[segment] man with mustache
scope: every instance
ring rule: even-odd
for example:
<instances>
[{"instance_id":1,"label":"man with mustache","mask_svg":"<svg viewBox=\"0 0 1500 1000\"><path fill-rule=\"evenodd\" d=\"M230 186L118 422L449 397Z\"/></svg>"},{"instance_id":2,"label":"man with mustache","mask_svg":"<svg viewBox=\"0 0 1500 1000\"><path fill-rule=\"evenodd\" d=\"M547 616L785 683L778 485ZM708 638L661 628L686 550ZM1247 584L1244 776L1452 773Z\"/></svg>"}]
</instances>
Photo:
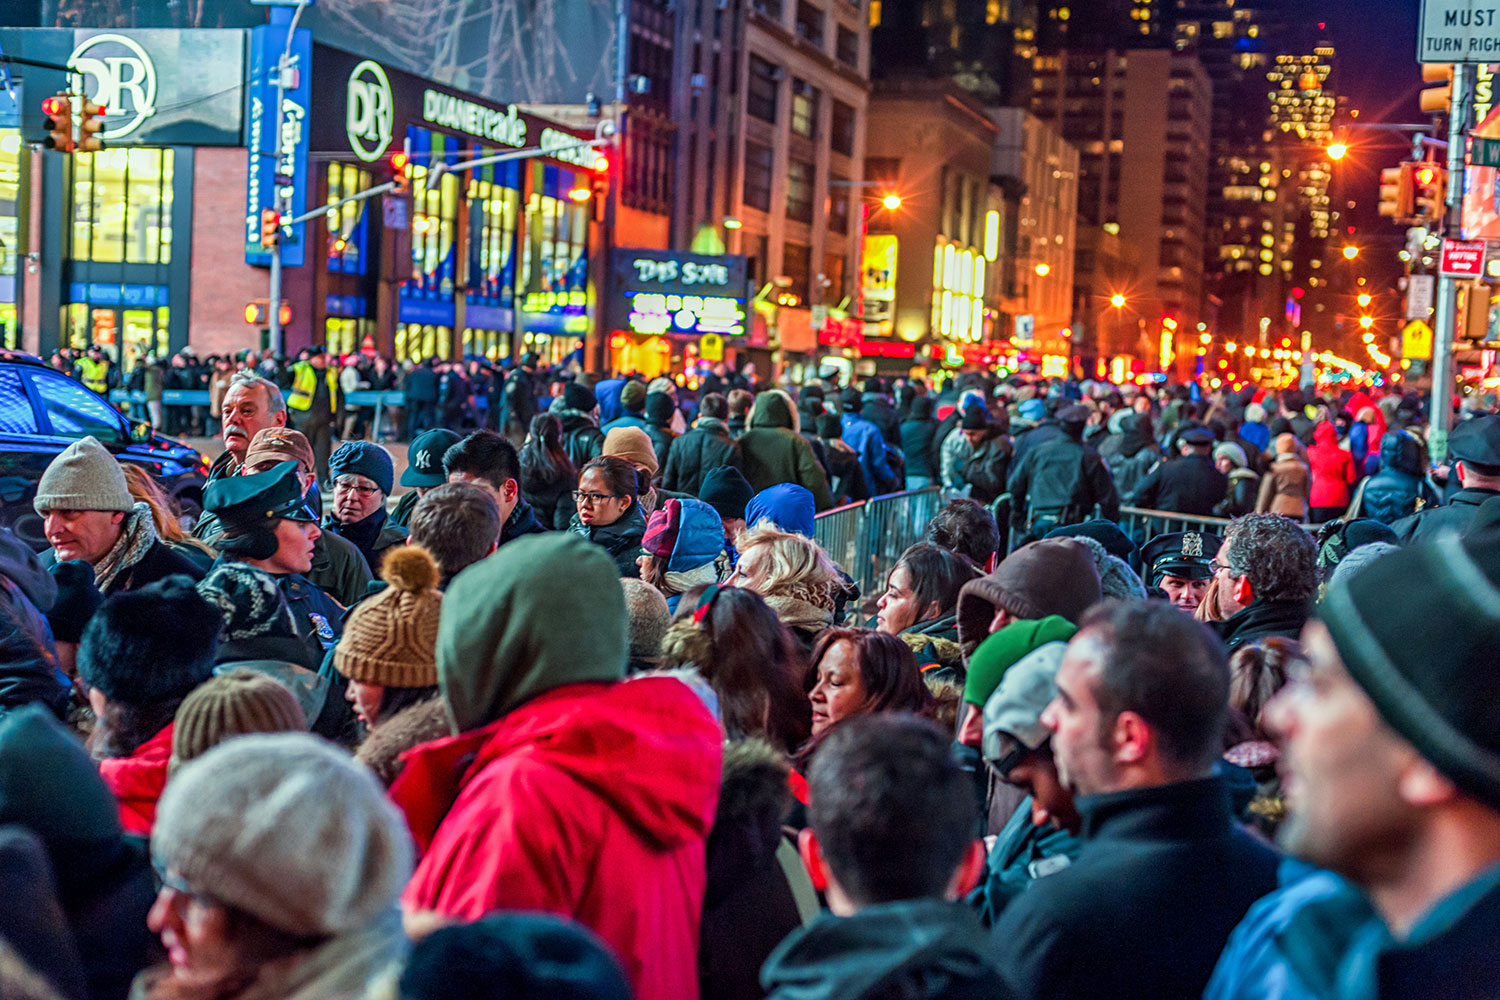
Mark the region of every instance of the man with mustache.
<instances>
[{"instance_id":1,"label":"man with mustache","mask_svg":"<svg viewBox=\"0 0 1500 1000\"><path fill-rule=\"evenodd\" d=\"M280 389L272 382L247 370L234 373L222 401L221 424L225 450L213 463L208 474L209 482L239 473L251 441L259 430L286 425L287 411Z\"/></svg>"}]
</instances>

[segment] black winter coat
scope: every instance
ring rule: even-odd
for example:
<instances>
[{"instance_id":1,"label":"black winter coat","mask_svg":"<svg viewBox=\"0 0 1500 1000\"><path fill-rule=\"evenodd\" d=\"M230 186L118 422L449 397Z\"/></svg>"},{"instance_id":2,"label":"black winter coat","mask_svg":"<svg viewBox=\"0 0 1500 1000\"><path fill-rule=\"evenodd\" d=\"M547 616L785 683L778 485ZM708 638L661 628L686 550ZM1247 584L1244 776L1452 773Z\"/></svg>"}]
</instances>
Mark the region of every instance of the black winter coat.
<instances>
[{"instance_id":1,"label":"black winter coat","mask_svg":"<svg viewBox=\"0 0 1500 1000\"><path fill-rule=\"evenodd\" d=\"M644 429L651 440L658 464L658 469L664 469L675 443L677 435L668 427L648 422Z\"/></svg>"},{"instance_id":2,"label":"black winter coat","mask_svg":"<svg viewBox=\"0 0 1500 1000\"><path fill-rule=\"evenodd\" d=\"M581 470L586 462L601 455L604 441L604 434L592 416L573 410L552 411L559 417L562 427L562 442L564 450L575 469Z\"/></svg>"},{"instance_id":3,"label":"black winter coat","mask_svg":"<svg viewBox=\"0 0 1500 1000\"><path fill-rule=\"evenodd\" d=\"M137 590L172 575L181 574L191 577L196 583L206 575L203 569L159 539L157 539L138 562L116 575L105 593L106 597L116 592ZM43 564L49 567L57 562L55 552L49 549L42 556Z\"/></svg>"},{"instance_id":4,"label":"black winter coat","mask_svg":"<svg viewBox=\"0 0 1500 1000\"><path fill-rule=\"evenodd\" d=\"M1227 494L1228 480L1207 455L1189 454L1161 463L1140 482L1130 503L1138 507L1201 516L1210 515Z\"/></svg>"},{"instance_id":5,"label":"black winter coat","mask_svg":"<svg viewBox=\"0 0 1500 1000\"><path fill-rule=\"evenodd\" d=\"M939 457L936 436L939 425L931 419L913 418L902 422L900 426L900 445L905 458L905 468L907 476L922 476L936 478L939 474Z\"/></svg>"},{"instance_id":6,"label":"black winter coat","mask_svg":"<svg viewBox=\"0 0 1500 1000\"><path fill-rule=\"evenodd\" d=\"M1010 903L995 925L991 940L991 955L1021 1000L1199 1000L1228 937L1253 902L1277 887L1277 855L1234 823L1228 791L1218 775L1163 786L1082 797L1077 804L1083 819L1083 848L1071 866L1034 884Z\"/></svg>"},{"instance_id":7,"label":"black winter coat","mask_svg":"<svg viewBox=\"0 0 1500 1000\"><path fill-rule=\"evenodd\" d=\"M1211 623L1231 653L1241 645L1272 637L1298 639L1311 610L1309 602L1295 601L1266 601L1256 600L1224 621Z\"/></svg>"},{"instance_id":8,"label":"black winter coat","mask_svg":"<svg viewBox=\"0 0 1500 1000\"><path fill-rule=\"evenodd\" d=\"M1492 498L1500 495L1500 491L1476 488L1465 488L1458 491L1442 506L1424 509L1395 523L1392 527L1403 545L1431 538L1444 529L1466 533L1479 511L1480 505Z\"/></svg>"},{"instance_id":9,"label":"black winter coat","mask_svg":"<svg viewBox=\"0 0 1500 1000\"><path fill-rule=\"evenodd\" d=\"M639 503L635 502L624 515L612 524L598 527L584 525L575 512L570 522L568 529L603 547L615 561L621 577L639 578L639 568L635 561L640 554L641 544L646 525Z\"/></svg>"},{"instance_id":10,"label":"black winter coat","mask_svg":"<svg viewBox=\"0 0 1500 1000\"><path fill-rule=\"evenodd\" d=\"M697 496L708 473L723 466L740 467L740 450L737 442L733 440L724 421L709 417L699 417L694 427L672 442L671 449L666 459L661 482L662 488Z\"/></svg>"},{"instance_id":11,"label":"black winter coat","mask_svg":"<svg viewBox=\"0 0 1500 1000\"><path fill-rule=\"evenodd\" d=\"M1108 469L1096 450L1069 437L1059 429L1057 437L1021 455L1018 442L1008 486L1012 496L1012 522L1018 526L1027 524L1033 511L1062 511L1058 523L1073 523L1090 518L1096 504L1103 519L1118 520L1119 496Z\"/></svg>"}]
</instances>

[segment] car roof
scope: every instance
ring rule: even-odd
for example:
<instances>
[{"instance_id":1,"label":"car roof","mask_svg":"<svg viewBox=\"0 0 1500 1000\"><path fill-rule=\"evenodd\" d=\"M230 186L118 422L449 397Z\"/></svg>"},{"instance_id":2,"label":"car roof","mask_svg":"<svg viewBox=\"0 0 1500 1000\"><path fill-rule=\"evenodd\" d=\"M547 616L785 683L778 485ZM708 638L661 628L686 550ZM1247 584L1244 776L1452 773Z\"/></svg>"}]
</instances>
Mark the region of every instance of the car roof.
<instances>
[{"instance_id":1,"label":"car roof","mask_svg":"<svg viewBox=\"0 0 1500 1000\"><path fill-rule=\"evenodd\" d=\"M44 367L48 367L44 361L38 356L24 352L11 349L0 348L0 362L10 362L31 364Z\"/></svg>"}]
</instances>

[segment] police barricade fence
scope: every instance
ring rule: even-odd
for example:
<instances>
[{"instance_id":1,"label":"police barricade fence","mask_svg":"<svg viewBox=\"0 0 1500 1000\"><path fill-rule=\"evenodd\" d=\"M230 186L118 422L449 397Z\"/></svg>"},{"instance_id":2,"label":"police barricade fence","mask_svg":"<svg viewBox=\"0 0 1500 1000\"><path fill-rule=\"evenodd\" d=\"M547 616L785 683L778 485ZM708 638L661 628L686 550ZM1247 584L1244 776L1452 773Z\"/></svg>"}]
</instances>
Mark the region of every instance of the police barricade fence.
<instances>
[{"instance_id":1,"label":"police barricade fence","mask_svg":"<svg viewBox=\"0 0 1500 1000\"><path fill-rule=\"evenodd\" d=\"M823 512L815 518L814 538L825 551L859 586L862 601L874 600L883 591L889 573L904 550L924 538L926 525L942 506L939 488L930 487L921 490L900 492L876 497Z\"/></svg>"}]
</instances>

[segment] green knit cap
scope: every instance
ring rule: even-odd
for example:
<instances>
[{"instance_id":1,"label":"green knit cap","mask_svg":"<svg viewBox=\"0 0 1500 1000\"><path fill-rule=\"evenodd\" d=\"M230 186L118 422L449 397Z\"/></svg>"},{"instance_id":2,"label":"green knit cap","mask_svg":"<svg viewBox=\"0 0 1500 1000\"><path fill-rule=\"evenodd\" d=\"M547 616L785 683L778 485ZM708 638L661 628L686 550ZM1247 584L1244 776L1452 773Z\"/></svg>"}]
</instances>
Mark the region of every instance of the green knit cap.
<instances>
[{"instance_id":1,"label":"green knit cap","mask_svg":"<svg viewBox=\"0 0 1500 1000\"><path fill-rule=\"evenodd\" d=\"M1053 615L1035 620L1023 620L1011 622L982 641L970 658L963 696L964 702L982 707L1000 684L1005 672L1028 653L1050 642L1068 642L1077 631L1077 627L1062 616Z\"/></svg>"}]
</instances>

